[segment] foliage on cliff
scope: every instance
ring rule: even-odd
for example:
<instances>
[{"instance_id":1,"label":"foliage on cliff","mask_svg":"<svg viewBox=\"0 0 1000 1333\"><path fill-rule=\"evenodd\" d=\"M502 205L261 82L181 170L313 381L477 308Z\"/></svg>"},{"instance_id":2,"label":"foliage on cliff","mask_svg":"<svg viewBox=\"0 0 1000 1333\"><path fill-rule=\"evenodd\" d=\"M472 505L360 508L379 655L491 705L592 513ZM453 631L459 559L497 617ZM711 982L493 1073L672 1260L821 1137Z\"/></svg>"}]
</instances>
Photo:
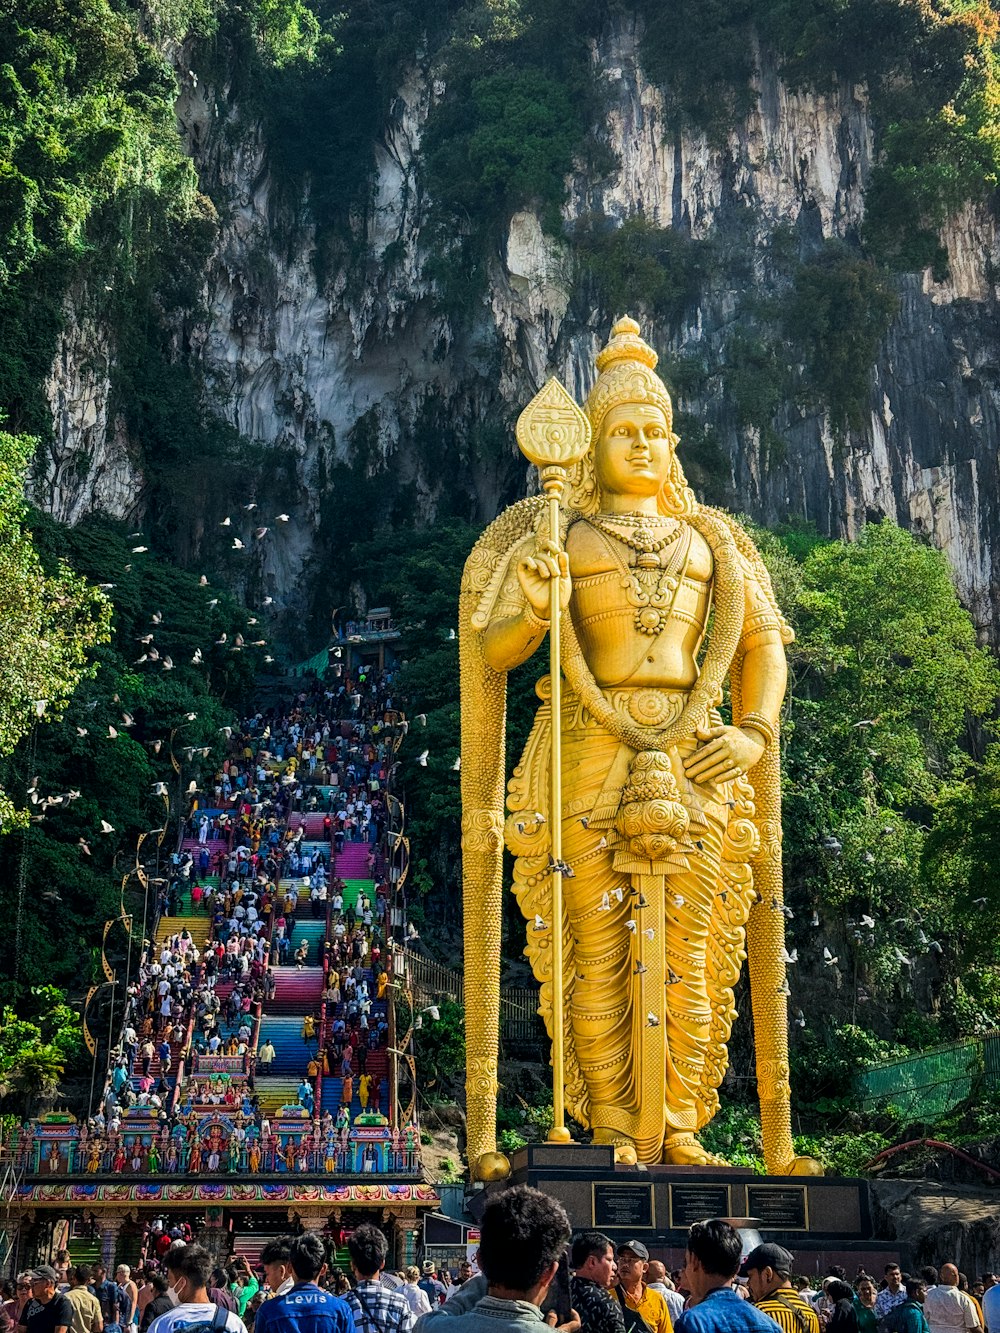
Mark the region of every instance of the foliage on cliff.
<instances>
[{"instance_id":1,"label":"foliage on cliff","mask_svg":"<svg viewBox=\"0 0 1000 1333\"><path fill-rule=\"evenodd\" d=\"M0 430L0 764L38 727L56 722L63 716L76 686L95 672L91 652L108 639L110 630L110 604L105 597L62 562L45 571L27 523L27 507L23 499L25 470L36 441ZM8 793L0 784L0 832L27 825L28 813L21 793Z\"/></svg>"},{"instance_id":2,"label":"foliage on cliff","mask_svg":"<svg viewBox=\"0 0 1000 1333\"><path fill-rule=\"evenodd\" d=\"M805 91L828 89L838 82L864 85L870 95L878 129L878 158L868 194L866 237L879 256L904 269L943 264L936 229L964 201L984 199L1000 180L1000 68L997 51L999 17L989 0L817 0L770 0L750 6L743 0L679 0L665 25L653 0L644 0L647 29L643 51L650 74L664 84L675 117L704 129L718 143L756 102L753 80L758 64L776 58L781 74L792 87Z\"/></svg>"}]
</instances>

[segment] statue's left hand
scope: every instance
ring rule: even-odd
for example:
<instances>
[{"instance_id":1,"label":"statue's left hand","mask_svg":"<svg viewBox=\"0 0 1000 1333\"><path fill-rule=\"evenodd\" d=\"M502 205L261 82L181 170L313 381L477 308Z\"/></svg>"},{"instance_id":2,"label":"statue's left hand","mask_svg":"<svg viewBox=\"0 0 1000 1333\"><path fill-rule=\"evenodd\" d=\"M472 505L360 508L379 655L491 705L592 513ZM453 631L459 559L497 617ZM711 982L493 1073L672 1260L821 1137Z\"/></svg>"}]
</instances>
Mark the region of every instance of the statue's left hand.
<instances>
[{"instance_id":1,"label":"statue's left hand","mask_svg":"<svg viewBox=\"0 0 1000 1333\"><path fill-rule=\"evenodd\" d=\"M748 772L761 759L765 746L763 740L757 732L724 725L701 727L696 734L703 744L684 761L685 774L693 782L718 784L732 780Z\"/></svg>"}]
</instances>

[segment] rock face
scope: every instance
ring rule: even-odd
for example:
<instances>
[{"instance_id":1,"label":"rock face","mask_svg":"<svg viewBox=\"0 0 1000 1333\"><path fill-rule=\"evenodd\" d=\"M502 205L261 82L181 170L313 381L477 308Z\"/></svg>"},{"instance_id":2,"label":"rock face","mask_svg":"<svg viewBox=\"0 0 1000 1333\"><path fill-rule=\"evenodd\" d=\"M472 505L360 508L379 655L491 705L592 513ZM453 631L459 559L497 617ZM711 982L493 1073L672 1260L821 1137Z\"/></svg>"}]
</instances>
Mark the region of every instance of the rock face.
<instances>
[{"instance_id":1,"label":"rock face","mask_svg":"<svg viewBox=\"0 0 1000 1333\"><path fill-rule=\"evenodd\" d=\"M293 606L302 594L303 572L315 557L328 470L337 460L404 478L421 517L434 518L446 488L461 488L470 515L483 521L529 482L510 435L499 456L476 454L477 427L508 425L517 407L554 371L581 397L593 379L593 357L616 311L579 308L568 253L529 212L512 217L503 251L494 257L486 296L459 322L443 312L424 273L429 250L418 169L422 126L437 89L416 68L396 97L391 123L377 149L378 182L365 224L366 272L317 274L314 231L276 203L260 130L227 133L224 94L180 72L179 123L203 183L225 219L205 277L203 321L186 334L183 353L194 360L216 409L248 436L283 456L298 486L296 533L272 548L265 576L277 601ZM862 524L885 515L922 534L946 552L962 597L982 629L995 638L1000 621L1000 479L997 456L1000 360L994 277L1000 257L995 221L986 212L967 209L944 232L951 274L943 284L918 275L900 280L900 311L878 354L865 427L836 439L825 415L789 406L778 419L785 456L769 460L754 430L739 426L721 381L680 406L716 429L727 472L719 481L731 504L767 523L803 516L831 535L853 535ZM620 221L638 214L696 238L716 237L747 247L750 270L775 228L792 228L801 245L857 235L873 153L871 124L864 90L844 87L828 95L794 94L762 58L756 107L718 149L697 135L668 133L662 93L642 73L636 26L620 20L594 45L593 60L609 91L608 141L621 166L610 181L570 180L565 222L598 212ZM141 469L106 413L109 337L97 330L70 326L49 384L58 445L37 486L42 502L70 522L94 507L125 515L135 503ZM740 309L739 283L711 279L681 328L646 331L661 352L717 351ZM466 441L461 467L447 473L416 442L416 425L431 409ZM365 426L365 457L356 450L359 422Z\"/></svg>"},{"instance_id":2,"label":"rock face","mask_svg":"<svg viewBox=\"0 0 1000 1333\"><path fill-rule=\"evenodd\" d=\"M141 507L142 476L138 459L134 457L122 423L109 414L113 344L111 333L87 318L74 318L74 306L84 299L80 293L68 299L67 317L44 390L53 414L54 431L51 443L36 460L32 484L47 509L61 521L72 524L94 509L121 518L132 518Z\"/></svg>"}]
</instances>

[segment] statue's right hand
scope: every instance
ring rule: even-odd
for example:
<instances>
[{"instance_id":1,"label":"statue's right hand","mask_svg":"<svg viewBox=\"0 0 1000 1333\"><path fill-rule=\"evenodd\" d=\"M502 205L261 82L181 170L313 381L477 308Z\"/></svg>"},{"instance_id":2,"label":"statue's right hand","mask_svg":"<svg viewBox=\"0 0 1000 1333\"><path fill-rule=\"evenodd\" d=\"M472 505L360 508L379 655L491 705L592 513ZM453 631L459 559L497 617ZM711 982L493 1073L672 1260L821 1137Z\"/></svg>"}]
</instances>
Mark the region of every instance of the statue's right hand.
<instances>
[{"instance_id":1,"label":"statue's right hand","mask_svg":"<svg viewBox=\"0 0 1000 1333\"><path fill-rule=\"evenodd\" d=\"M549 620L552 579L559 579L560 609L565 610L570 600L571 590L568 557L566 551L558 551L550 542L544 541L539 543L534 556L525 558L518 562L516 571L519 583L531 608L540 619Z\"/></svg>"}]
</instances>

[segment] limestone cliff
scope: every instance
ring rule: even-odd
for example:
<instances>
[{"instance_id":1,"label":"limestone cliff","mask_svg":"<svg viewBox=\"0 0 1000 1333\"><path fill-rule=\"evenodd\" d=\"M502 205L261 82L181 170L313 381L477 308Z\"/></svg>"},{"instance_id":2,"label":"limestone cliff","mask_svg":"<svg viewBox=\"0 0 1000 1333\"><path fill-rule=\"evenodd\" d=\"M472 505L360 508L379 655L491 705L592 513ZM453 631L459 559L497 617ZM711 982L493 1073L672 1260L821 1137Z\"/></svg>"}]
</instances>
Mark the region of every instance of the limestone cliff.
<instances>
[{"instance_id":1,"label":"limestone cliff","mask_svg":"<svg viewBox=\"0 0 1000 1333\"><path fill-rule=\"evenodd\" d=\"M425 268L430 249L419 150L428 109L445 91L418 59L401 87L377 152L377 186L359 225L365 255L361 273L318 265L315 229L275 193L263 132L231 106L225 85L199 77L182 49L175 56L179 84L178 123L205 190L223 221L205 274L201 313L178 329L177 354L196 366L214 406L244 435L281 454L295 474L297 524L268 550L263 578L277 602L295 606L312 560L328 558L320 533L331 465L347 461L374 474L391 469L425 520L458 490L469 514L483 521L530 482L509 434L501 449L479 449L482 426L508 427L514 410L554 371L581 397L590 385L593 357L616 311L599 308L574 281L572 257L529 210L511 217L503 250L491 257L486 293L458 320L437 302ZM866 421L838 434L826 413L787 403L775 421L784 449L763 448L759 430L741 423L728 396L724 369L678 399L686 417L712 426L722 448L714 486L725 501L767 523L803 516L836 536L885 514L946 550L962 596L982 628L995 636L1000 617L1000 478L997 454L1000 373L995 272L1000 257L995 219L984 209L967 209L944 228L950 275L940 283L927 274L899 278L900 306L874 366ZM724 363L724 343L742 314L746 285L768 282L762 255L777 232L790 230L800 251L831 237L856 242L873 155L873 126L864 88L844 86L824 95L792 92L764 53L760 57L755 110L733 127L724 146L669 128L662 92L642 72L637 20L617 20L593 45L592 60L609 96L605 136L619 167L607 180L572 177L563 217L568 229L594 213L620 221L638 215L695 239L711 238L745 253L746 266L710 275L683 317L646 334L663 353ZM56 441L37 478L44 505L70 521L94 507L131 518L142 505L143 440L127 440L106 405L115 334L71 319L48 383ZM445 465L418 442L444 420L461 445Z\"/></svg>"}]
</instances>

